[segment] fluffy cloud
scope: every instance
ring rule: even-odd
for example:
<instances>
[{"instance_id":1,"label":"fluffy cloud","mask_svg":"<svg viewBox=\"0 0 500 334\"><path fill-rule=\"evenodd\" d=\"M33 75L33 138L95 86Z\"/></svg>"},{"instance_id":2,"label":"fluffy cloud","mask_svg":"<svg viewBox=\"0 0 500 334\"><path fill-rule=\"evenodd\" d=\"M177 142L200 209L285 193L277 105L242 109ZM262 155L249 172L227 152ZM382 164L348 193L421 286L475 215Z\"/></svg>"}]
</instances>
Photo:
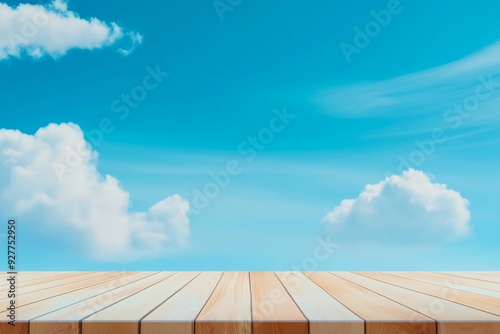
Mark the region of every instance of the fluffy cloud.
<instances>
[{"instance_id":1,"label":"fluffy cloud","mask_svg":"<svg viewBox=\"0 0 500 334\"><path fill-rule=\"evenodd\" d=\"M189 203L178 195L174 195L159 202L144 212L130 212L130 194L121 188L117 179L109 175L102 176L96 169L97 153L88 146L79 127L71 123L58 125L52 124L40 129L33 135L25 134L17 130L0 129L0 211L17 218L29 224L38 224L49 230L59 231L69 238L76 235L91 256L99 260L131 260L156 255L188 245L190 232L188 216Z\"/></svg>"},{"instance_id":2,"label":"fluffy cloud","mask_svg":"<svg viewBox=\"0 0 500 334\"><path fill-rule=\"evenodd\" d=\"M451 241L464 236L470 232L470 213L468 209L469 202L456 191L447 188L445 184L433 183L427 175L420 171L409 169L401 175L393 175L374 185L368 184L357 198L344 200L332 211L327 214L323 222L338 239L354 241L372 241L386 243L429 243L443 241Z\"/></svg>"},{"instance_id":3,"label":"fluffy cloud","mask_svg":"<svg viewBox=\"0 0 500 334\"><path fill-rule=\"evenodd\" d=\"M69 49L97 49L114 44L125 36L130 38L132 45L129 49L119 48L119 52L124 55L128 55L136 46L142 42L142 36L135 32L125 32L122 27L113 22L108 24L96 18L84 19L80 18L78 14L69 10L66 3L61 0L55 0L49 5L19 4L16 8L0 2L0 60L6 59L10 57L20 57L25 54L37 59L47 54L53 57L63 56Z\"/></svg>"}]
</instances>

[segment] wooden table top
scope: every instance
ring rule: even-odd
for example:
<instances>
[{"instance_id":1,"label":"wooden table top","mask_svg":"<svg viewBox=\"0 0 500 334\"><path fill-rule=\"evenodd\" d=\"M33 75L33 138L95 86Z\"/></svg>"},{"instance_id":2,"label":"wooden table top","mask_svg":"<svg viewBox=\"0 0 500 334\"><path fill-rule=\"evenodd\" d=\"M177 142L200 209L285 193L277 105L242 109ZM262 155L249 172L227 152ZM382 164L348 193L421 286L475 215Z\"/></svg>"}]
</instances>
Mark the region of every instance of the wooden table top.
<instances>
[{"instance_id":1,"label":"wooden table top","mask_svg":"<svg viewBox=\"0 0 500 334\"><path fill-rule=\"evenodd\" d=\"M10 304L8 274L3 271L0 283L0 333L11 334L215 334L223 333L238 334L432 334L500 334L500 272L20 272L16 276L15 326L9 325L8 308Z\"/></svg>"}]
</instances>

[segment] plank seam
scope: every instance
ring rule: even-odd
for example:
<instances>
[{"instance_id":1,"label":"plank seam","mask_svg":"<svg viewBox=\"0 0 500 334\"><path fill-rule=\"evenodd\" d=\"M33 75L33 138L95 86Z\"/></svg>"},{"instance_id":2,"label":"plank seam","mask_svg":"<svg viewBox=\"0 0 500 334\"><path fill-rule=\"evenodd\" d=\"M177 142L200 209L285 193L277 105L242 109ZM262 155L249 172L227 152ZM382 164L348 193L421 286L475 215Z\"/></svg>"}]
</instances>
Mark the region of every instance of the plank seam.
<instances>
[{"instance_id":1,"label":"plank seam","mask_svg":"<svg viewBox=\"0 0 500 334\"><path fill-rule=\"evenodd\" d=\"M29 334L30 328L30 322L46 315L52 313L79 303L85 300L93 298L102 294L98 294L93 296L92 296L75 302L64 306L57 309L50 310L49 312L42 314L28 321L28 334ZM52 298L53 297L49 297L41 300L39 301L44 301L44 300ZM127 284L122 286L122 287L135 282L137 281L134 281ZM100 284L102 283L110 281L108 280L96 284ZM112 290L108 290L107 292L115 290L113 288ZM76 290L74 290L68 292L73 292ZM89 287L94 285L89 285L91 286L86 286ZM115 288L116 289L121 287L119 287ZM80 319L79 324L81 321ZM59 294L62 295L64 294ZM60 295L55 295L58 296Z\"/></svg>"},{"instance_id":2,"label":"plank seam","mask_svg":"<svg viewBox=\"0 0 500 334\"><path fill-rule=\"evenodd\" d=\"M70 293L87 288L100 284L114 280L117 277L109 279L108 279L104 281L95 283L96 284L92 284L71 290L61 293L53 295L51 295L48 297L36 300L32 302L27 303L20 306L19 307L19 308L27 306L32 304L50 299L55 297L64 295ZM53 311L47 312L49 313L56 310L51 310ZM0 314L3 313L7 313L3 311ZM79 302L78 300L76 303ZM128 275L129 274L125 275L128 276Z\"/></svg>"},{"instance_id":3,"label":"plank seam","mask_svg":"<svg viewBox=\"0 0 500 334\"><path fill-rule=\"evenodd\" d=\"M144 316L139 319L139 334L141 333L141 326L142 320L155 310L162 305L180 291L202 273L203 272L198 272L198 274L196 275L183 285L177 290L173 293L166 299L158 305L145 314ZM176 275L173 275L168 278L175 276Z\"/></svg>"},{"instance_id":4,"label":"plank seam","mask_svg":"<svg viewBox=\"0 0 500 334\"><path fill-rule=\"evenodd\" d=\"M447 286L446 283L450 283L454 284L452 282L442 281L435 282L432 280L427 280L423 278L417 278L409 277L392 273L387 273L389 274L396 277L401 278L408 279L421 283L431 284L439 287L450 288L462 291L469 293L472 293L480 295L489 297L490 295L487 294L487 292L482 293L478 292L470 291L463 288L459 288L450 286ZM459 285L477 289L493 291L494 292L499 292L496 290L494 290L486 288L480 288L464 284L459 284ZM459 278L458 276L454 276L454 277ZM499 284L499 288L500 290L500 286Z\"/></svg>"},{"instance_id":5,"label":"plank seam","mask_svg":"<svg viewBox=\"0 0 500 334\"><path fill-rule=\"evenodd\" d=\"M437 319L432 318L423 313L403 304L395 300L373 290L367 287L339 276L331 272L328 272L332 275L333 275L350 283L361 287L372 292L396 303L404 307L422 315L427 318L431 320L435 323L437 329ZM350 272L355 275L362 276L354 272ZM393 285L389 283L385 282L384 283L391 285ZM410 290L405 288L401 287L399 287L408 290ZM420 292L414 291L418 294ZM437 334L437 330L435 333Z\"/></svg>"},{"instance_id":6,"label":"plank seam","mask_svg":"<svg viewBox=\"0 0 500 334\"><path fill-rule=\"evenodd\" d=\"M251 281L251 277L250 272L247 272L248 278L249 287L250 299L250 320L250 333L253 334L254 332L253 323L254 318L253 311L253 305L252 290L251 285L252 287Z\"/></svg>"},{"instance_id":7,"label":"plank seam","mask_svg":"<svg viewBox=\"0 0 500 334\"><path fill-rule=\"evenodd\" d=\"M328 291L319 284L317 283L306 274L306 272L302 272L307 279L308 279L314 284L324 291L329 295L335 300L342 305L347 309L350 311L363 321L364 325L365 333L366 334L366 323L367 321L359 314L353 310L343 303L338 299L334 296Z\"/></svg>"},{"instance_id":8,"label":"plank seam","mask_svg":"<svg viewBox=\"0 0 500 334\"><path fill-rule=\"evenodd\" d=\"M393 285L404 289L418 293L424 294L432 297L435 298L460 305L483 312L488 313L495 316L500 316L500 312L496 313L493 312L488 310L479 308L476 306L472 306L463 302L447 299L448 298L437 297L429 293L419 291L408 288L398 285L383 281L383 280L372 278L367 276L361 275L362 276L377 280L384 283ZM482 296L479 294L470 292L466 291L466 292L480 296ZM383 273L385 273L394 276L386 272Z\"/></svg>"},{"instance_id":9,"label":"plank seam","mask_svg":"<svg viewBox=\"0 0 500 334\"><path fill-rule=\"evenodd\" d=\"M400 305L420 314L427 318L431 319L434 323L436 330L436 334L438 333L438 319L433 318L421 312L416 310L413 308L400 303L396 300L383 295L367 287L352 281L350 281L344 278L337 275L334 276L341 278L346 281L371 291L376 294L393 301L394 302ZM351 272L352 274L375 280L383 283L404 289L410 291L424 295L426 295L427 294L421 292L408 289L404 287L395 285L390 283L378 280L374 278L369 277L353 272ZM333 275L335 274L331 273L329 273Z\"/></svg>"},{"instance_id":10,"label":"plank seam","mask_svg":"<svg viewBox=\"0 0 500 334\"><path fill-rule=\"evenodd\" d=\"M306 320L307 322L308 333L312 332L311 331L310 326L310 321L308 318L301 309L286 287L285 286L276 273L277 272L273 272L273 273L283 287L286 292L289 296L300 312Z\"/></svg>"},{"instance_id":11,"label":"plank seam","mask_svg":"<svg viewBox=\"0 0 500 334\"><path fill-rule=\"evenodd\" d=\"M432 272L430 273L440 274L448 276L458 277L462 278L471 279L479 281L483 281L486 282L500 285L499 281L495 281L479 278L467 276L463 276L459 274L454 274L443 272Z\"/></svg>"},{"instance_id":12,"label":"plank seam","mask_svg":"<svg viewBox=\"0 0 500 334\"><path fill-rule=\"evenodd\" d=\"M196 321L205 307L208 302L218 286L219 285L222 278L226 273L227 272L222 272L217 283L214 287L212 291L199 311L195 317L193 323L193 333L196 334Z\"/></svg>"},{"instance_id":13,"label":"plank seam","mask_svg":"<svg viewBox=\"0 0 500 334\"><path fill-rule=\"evenodd\" d=\"M64 306L57 309L51 310L48 312L40 315L30 320L35 320L46 315L51 313L76 304L86 300L89 299L94 298L97 296L101 295L103 293L101 293L89 297ZM133 281L122 286L117 287L113 289L106 291L107 292L126 286L126 285L134 283L138 281L146 278L158 273L154 273L151 275L147 276L135 281ZM53 297L49 297L38 301L42 301ZM97 284L100 284L106 282L108 282L108 280L100 283ZM91 286L86 286L89 287L94 285L89 285ZM74 291L69 291L72 292Z\"/></svg>"},{"instance_id":14,"label":"plank seam","mask_svg":"<svg viewBox=\"0 0 500 334\"><path fill-rule=\"evenodd\" d=\"M77 280L73 282L70 282L62 284L56 284L52 286L37 290L26 293L23 294L23 296L29 295L29 294L41 292L45 290L54 288L55 287L63 287L66 285L72 284L80 282L84 283L83 281L95 279L99 278L97 277L92 277L90 278L85 278ZM83 288L89 287L96 284L90 284L82 287L78 288L75 290L68 290L66 293L72 292ZM124 277L133 275L133 273L127 273ZM39 283L35 284L29 285L32 286L39 284L46 284L44 283ZM103 281L96 283L97 284L103 283L101 282ZM27 286L23 288L27 288L29 286ZM30 304L26 304L24 305L28 305ZM56 281L53 282L56 283Z\"/></svg>"},{"instance_id":15,"label":"plank seam","mask_svg":"<svg viewBox=\"0 0 500 334\"><path fill-rule=\"evenodd\" d=\"M156 283L149 285L146 287L128 296L118 300L115 302L103 308L88 315L79 321L82 322L89 317L108 308L125 299L129 298L142 291L167 279L171 277L171 276L168 277L161 280ZM157 275L161 274L163 272L156 272L152 274L135 281L128 283L122 286L117 287L108 291L112 291L116 289L122 288L130 284L136 283L140 281L141 280ZM87 299L94 298L95 296L87 298Z\"/></svg>"},{"instance_id":16,"label":"plank seam","mask_svg":"<svg viewBox=\"0 0 500 334\"><path fill-rule=\"evenodd\" d=\"M115 302L107 306L100 310L94 312L90 314L84 318L79 320L78 323L79 329L79 333L77 334L82 334L83 332L83 320L107 308L112 306L121 301L131 297L132 296L146 289L167 279L172 276L170 276L154 284L152 284L128 296L118 300ZM140 281L141 280L151 277L155 275L158 275L162 272L155 272L150 275L124 285L108 291L112 291L119 288L122 288L130 284L136 283ZM139 325L139 334L141 329ZM90 297L86 299L89 299L94 297Z\"/></svg>"},{"instance_id":17,"label":"plank seam","mask_svg":"<svg viewBox=\"0 0 500 334\"><path fill-rule=\"evenodd\" d=\"M25 288L33 286L39 284L44 284L44 282L33 282L40 279L39 277L35 277L27 281L23 281L21 276L18 282L18 283L23 285L19 285L20 287ZM52 276L56 277L58 275L54 274L47 277L42 277L42 279L46 279L52 277ZM0 287L0 289L2 289L8 286L7 284L1 284ZM68 276L70 277L64 277L66 278L70 278L75 276ZM86 274L91 274L88 272L83 272ZM64 273L64 275L67 275L67 273Z\"/></svg>"}]
</instances>

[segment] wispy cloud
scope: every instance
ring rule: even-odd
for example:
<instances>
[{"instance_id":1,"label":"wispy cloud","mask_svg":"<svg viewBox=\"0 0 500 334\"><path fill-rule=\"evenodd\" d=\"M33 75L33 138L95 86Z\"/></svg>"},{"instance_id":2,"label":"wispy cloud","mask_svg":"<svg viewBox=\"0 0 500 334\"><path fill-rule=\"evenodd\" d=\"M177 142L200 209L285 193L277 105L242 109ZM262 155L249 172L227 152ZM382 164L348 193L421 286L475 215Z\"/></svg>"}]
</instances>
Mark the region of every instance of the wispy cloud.
<instances>
[{"instance_id":1,"label":"wispy cloud","mask_svg":"<svg viewBox=\"0 0 500 334\"><path fill-rule=\"evenodd\" d=\"M40 129L33 135L23 133L17 130L0 129L0 210L24 221L26 225L36 224L49 231L60 234L75 243L82 243L87 254L96 260L111 261L124 261L157 256L173 250L180 249L188 245L190 233L190 223L188 218L189 202L178 195L167 197L143 212L131 212L130 194L121 188L118 180L110 175L103 176L97 169L97 152L92 150L85 141L81 129L73 123L49 125Z\"/></svg>"},{"instance_id":2,"label":"wispy cloud","mask_svg":"<svg viewBox=\"0 0 500 334\"><path fill-rule=\"evenodd\" d=\"M430 113L442 117L443 112L453 104L459 102L468 96L474 95L476 89L480 89L480 93L486 94L500 87L500 41L476 53L459 60L440 66L382 81L357 83L325 89L315 97L316 102L322 106L325 111L339 117L355 118L360 117L404 117L409 115ZM483 88L476 88L481 84ZM499 96L494 96L496 100Z\"/></svg>"},{"instance_id":3,"label":"wispy cloud","mask_svg":"<svg viewBox=\"0 0 500 334\"><path fill-rule=\"evenodd\" d=\"M140 34L136 32L129 32L126 34L130 39L130 44L129 48L119 48L118 51L121 54L125 56L129 55L131 53L135 50L138 45L142 44L143 40L143 35Z\"/></svg>"},{"instance_id":4,"label":"wispy cloud","mask_svg":"<svg viewBox=\"0 0 500 334\"><path fill-rule=\"evenodd\" d=\"M48 55L55 58L65 55L70 49L98 49L115 44L125 36L130 36L133 46L126 50L119 48L119 52L124 55L130 54L136 46L142 42L142 35L136 32L126 31L120 26L114 22L108 23L95 18L86 19L80 18L78 14L69 10L66 2L61 0L55 0L48 5L20 4L16 7L11 7L4 3L0 3L0 60L26 55L33 58L38 58Z\"/></svg>"}]
</instances>

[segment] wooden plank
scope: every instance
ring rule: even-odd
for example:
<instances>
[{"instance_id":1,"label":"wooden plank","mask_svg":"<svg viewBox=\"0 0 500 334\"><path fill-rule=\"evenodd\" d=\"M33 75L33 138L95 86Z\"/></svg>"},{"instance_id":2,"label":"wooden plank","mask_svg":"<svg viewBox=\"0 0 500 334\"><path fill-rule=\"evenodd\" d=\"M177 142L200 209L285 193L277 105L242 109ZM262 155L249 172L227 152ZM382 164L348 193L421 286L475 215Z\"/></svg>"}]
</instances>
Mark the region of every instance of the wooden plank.
<instances>
[{"instance_id":1,"label":"wooden plank","mask_svg":"<svg viewBox=\"0 0 500 334\"><path fill-rule=\"evenodd\" d=\"M486 271L488 272L477 272L481 274L497 277L500 277L500 272Z\"/></svg>"},{"instance_id":2,"label":"wooden plank","mask_svg":"<svg viewBox=\"0 0 500 334\"><path fill-rule=\"evenodd\" d=\"M41 278L48 276L55 276L71 274L78 274L78 272L65 271L49 272L51 271L43 272L30 272L18 271L17 274L18 277L23 279L23 281L28 281ZM8 272L4 271L3 270L0 274L3 277L8 275ZM2 282L0 285L4 285L2 280Z\"/></svg>"},{"instance_id":3,"label":"wooden plank","mask_svg":"<svg viewBox=\"0 0 500 334\"><path fill-rule=\"evenodd\" d=\"M111 334L139 334L139 321L178 291L200 273L195 272L180 272L174 274L166 279L145 289L90 316L82 320L82 334L98 334L102 333Z\"/></svg>"},{"instance_id":4,"label":"wooden plank","mask_svg":"<svg viewBox=\"0 0 500 334\"><path fill-rule=\"evenodd\" d=\"M140 326L141 334L161 334L165 333L172 334L190 334L194 333L194 323L196 318L211 295L221 278L222 272L203 272L170 298L153 311L142 320ZM43 333L33 333L37 334Z\"/></svg>"},{"instance_id":5,"label":"wooden plank","mask_svg":"<svg viewBox=\"0 0 500 334\"><path fill-rule=\"evenodd\" d=\"M325 291L309 279L299 272L275 272L278 278L309 322L309 333L314 334L328 334L332 333L355 334L364 334L364 321Z\"/></svg>"},{"instance_id":6,"label":"wooden plank","mask_svg":"<svg viewBox=\"0 0 500 334\"><path fill-rule=\"evenodd\" d=\"M23 285L24 284L29 281L34 279L38 279L40 277L46 276L51 274L45 273L41 273L37 276L32 273L28 273L18 272L17 275L17 283L19 287L22 281ZM4 289L10 285L6 280L8 278L12 275L4 271L0 272L0 291L4 290Z\"/></svg>"},{"instance_id":7,"label":"wooden plank","mask_svg":"<svg viewBox=\"0 0 500 334\"><path fill-rule=\"evenodd\" d=\"M35 301L34 295L29 295L35 292L42 291L43 295L50 294L54 291L57 292L61 291L62 286L67 291L99 283L103 281L103 274L99 272L94 272L87 275L70 276L53 277L50 281L27 286L25 287L18 287L18 294ZM3 301L8 298L2 298L0 301L1 303ZM124 273L124 275L128 275L131 273ZM113 278L116 276L112 276Z\"/></svg>"},{"instance_id":8,"label":"wooden plank","mask_svg":"<svg viewBox=\"0 0 500 334\"><path fill-rule=\"evenodd\" d=\"M251 272L250 276L252 304L252 319L253 317L252 330L252 334L308 334L308 322L295 303L285 289L274 273L270 272Z\"/></svg>"},{"instance_id":9,"label":"wooden plank","mask_svg":"<svg viewBox=\"0 0 500 334\"><path fill-rule=\"evenodd\" d=\"M31 280L38 279L45 276L56 275L57 275L57 273L45 272L39 272L38 274L34 272L17 272L17 276L20 281L21 279L23 283L28 282ZM11 275L4 271L0 273L1 280L0 285L0 287L3 287L7 285L7 283L4 283L4 278Z\"/></svg>"},{"instance_id":10,"label":"wooden plank","mask_svg":"<svg viewBox=\"0 0 500 334\"><path fill-rule=\"evenodd\" d=\"M36 302L42 300L60 295L79 290L83 288L108 281L111 281L119 277L125 277L131 275L130 273L108 272L100 275L97 279L93 280L90 284L73 284L57 286L57 285L47 289L31 292L33 293L25 294L19 293L17 299L17 304L19 307L31 304ZM53 283L57 283L57 281L53 281Z\"/></svg>"},{"instance_id":11,"label":"wooden plank","mask_svg":"<svg viewBox=\"0 0 500 334\"><path fill-rule=\"evenodd\" d=\"M75 277L93 274L97 272L89 271L53 271L51 272L40 272L37 274L30 275L26 277L19 275L22 283L27 282L33 283L34 281L39 282L43 282L49 279L56 279L60 277Z\"/></svg>"},{"instance_id":12,"label":"wooden plank","mask_svg":"<svg viewBox=\"0 0 500 334\"><path fill-rule=\"evenodd\" d=\"M28 300L26 305L17 308L16 321L16 327L10 326L6 322L0 321L0 333L18 334L23 333L27 333L29 329L29 321L42 315L92 297L98 296L110 290L130 283L153 274L154 273L140 273L124 276L119 273L114 273L117 275L115 279L106 281L102 283L54 296L47 295L45 299L40 300L36 302L31 302ZM0 319L6 319L7 310L0 312ZM103 273L106 277L109 273ZM19 299L23 297L21 295Z\"/></svg>"},{"instance_id":13,"label":"wooden plank","mask_svg":"<svg viewBox=\"0 0 500 334\"><path fill-rule=\"evenodd\" d=\"M486 272L482 271L484 272L476 272L476 273L487 276L492 277L496 279L500 279L500 272L494 272L490 271Z\"/></svg>"},{"instance_id":14,"label":"wooden plank","mask_svg":"<svg viewBox=\"0 0 500 334\"><path fill-rule=\"evenodd\" d=\"M426 272L394 272L393 275L400 276L425 282L460 290L491 296L496 298L500 298L500 290L493 290L490 285L490 282L479 281L472 279L465 278L456 276L451 276L432 273ZM486 286L491 288L489 289L484 287L483 283L486 283ZM464 284L457 283L459 282Z\"/></svg>"},{"instance_id":15,"label":"wooden plank","mask_svg":"<svg viewBox=\"0 0 500 334\"><path fill-rule=\"evenodd\" d=\"M17 282L17 287L22 288L30 286L37 284L45 283L49 282L49 283L55 280L63 278L78 277L84 276L92 274L91 272L63 272L61 273L55 272L53 273L42 273L39 275L34 275L27 278L23 276L18 276ZM6 282L0 286L0 291L7 286ZM7 275L5 272L5 278ZM2 278L2 283L4 280Z\"/></svg>"},{"instance_id":16,"label":"wooden plank","mask_svg":"<svg viewBox=\"0 0 500 334\"><path fill-rule=\"evenodd\" d=\"M438 333L443 334L448 333L452 334L471 333L471 328L474 328L473 334L485 334L500 333L500 317L459 304L410 290L363 276L352 273L333 273L337 276L368 289L425 315L433 319L438 321ZM454 294L456 291L449 288L443 287L443 293Z\"/></svg>"},{"instance_id":17,"label":"wooden plank","mask_svg":"<svg viewBox=\"0 0 500 334\"><path fill-rule=\"evenodd\" d=\"M465 291L459 292L461 293L452 295L442 292L445 290L441 287L433 284L418 281L386 273L360 273L362 275L415 291L452 301L467 306L497 315L500 315L500 299L488 296L473 293Z\"/></svg>"},{"instance_id":18,"label":"wooden plank","mask_svg":"<svg viewBox=\"0 0 500 334\"><path fill-rule=\"evenodd\" d=\"M473 278L469 278L460 276L448 275L440 273L426 272L427 275L431 276L436 279L450 281L450 280L459 284L476 287L493 291L498 291L498 284L491 282L479 280Z\"/></svg>"},{"instance_id":19,"label":"wooden plank","mask_svg":"<svg viewBox=\"0 0 500 334\"><path fill-rule=\"evenodd\" d=\"M33 319L30 322L30 334L50 334L54 333L75 334L81 334L79 321L103 309L151 286L166 279L174 273L161 274L157 273L143 278L134 282L107 291L97 296L91 297L76 303Z\"/></svg>"},{"instance_id":20,"label":"wooden plank","mask_svg":"<svg viewBox=\"0 0 500 334\"><path fill-rule=\"evenodd\" d=\"M196 334L226 333L237 334L251 334L251 302L249 276L248 272L225 272L216 287L212 294L198 316L195 321L195 330Z\"/></svg>"},{"instance_id":21,"label":"wooden plank","mask_svg":"<svg viewBox=\"0 0 500 334\"><path fill-rule=\"evenodd\" d=\"M398 333L413 334L436 334L436 326L435 321L413 310L365 288L328 273L320 272L311 273L304 273L304 274L356 314L366 321L366 334Z\"/></svg>"},{"instance_id":22,"label":"wooden plank","mask_svg":"<svg viewBox=\"0 0 500 334\"><path fill-rule=\"evenodd\" d=\"M478 273L470 272L440 272L440 273L453 276L457 276L461 277L470 278L481 281L494 282L492 283L500 284L500 277L496 277L492 275L486 275Z\"/></svg>"},{"instance_id":23,"label":"wooden plank","mask_svg":"<svg viewBox=\"0 0 500 334\"><path fill-rule=\"evenodd\" d=\"M86 334L90 333L123 334L195 334L221 333L268 334L272 333L359 334L366 328L366 334L406 333L475 334L500 334L500 283L495 281L500 278L499 272L457 272L437 273L431 272L355 273L340 272L330 273L213 273L152 273L42 272L18 273L16 327L7 326L7 311L1 304L6 302L5 295L0 295L0 334ZM354 328L342 327L345 323L359 326Z\"/></svg>"}]
</instances>

